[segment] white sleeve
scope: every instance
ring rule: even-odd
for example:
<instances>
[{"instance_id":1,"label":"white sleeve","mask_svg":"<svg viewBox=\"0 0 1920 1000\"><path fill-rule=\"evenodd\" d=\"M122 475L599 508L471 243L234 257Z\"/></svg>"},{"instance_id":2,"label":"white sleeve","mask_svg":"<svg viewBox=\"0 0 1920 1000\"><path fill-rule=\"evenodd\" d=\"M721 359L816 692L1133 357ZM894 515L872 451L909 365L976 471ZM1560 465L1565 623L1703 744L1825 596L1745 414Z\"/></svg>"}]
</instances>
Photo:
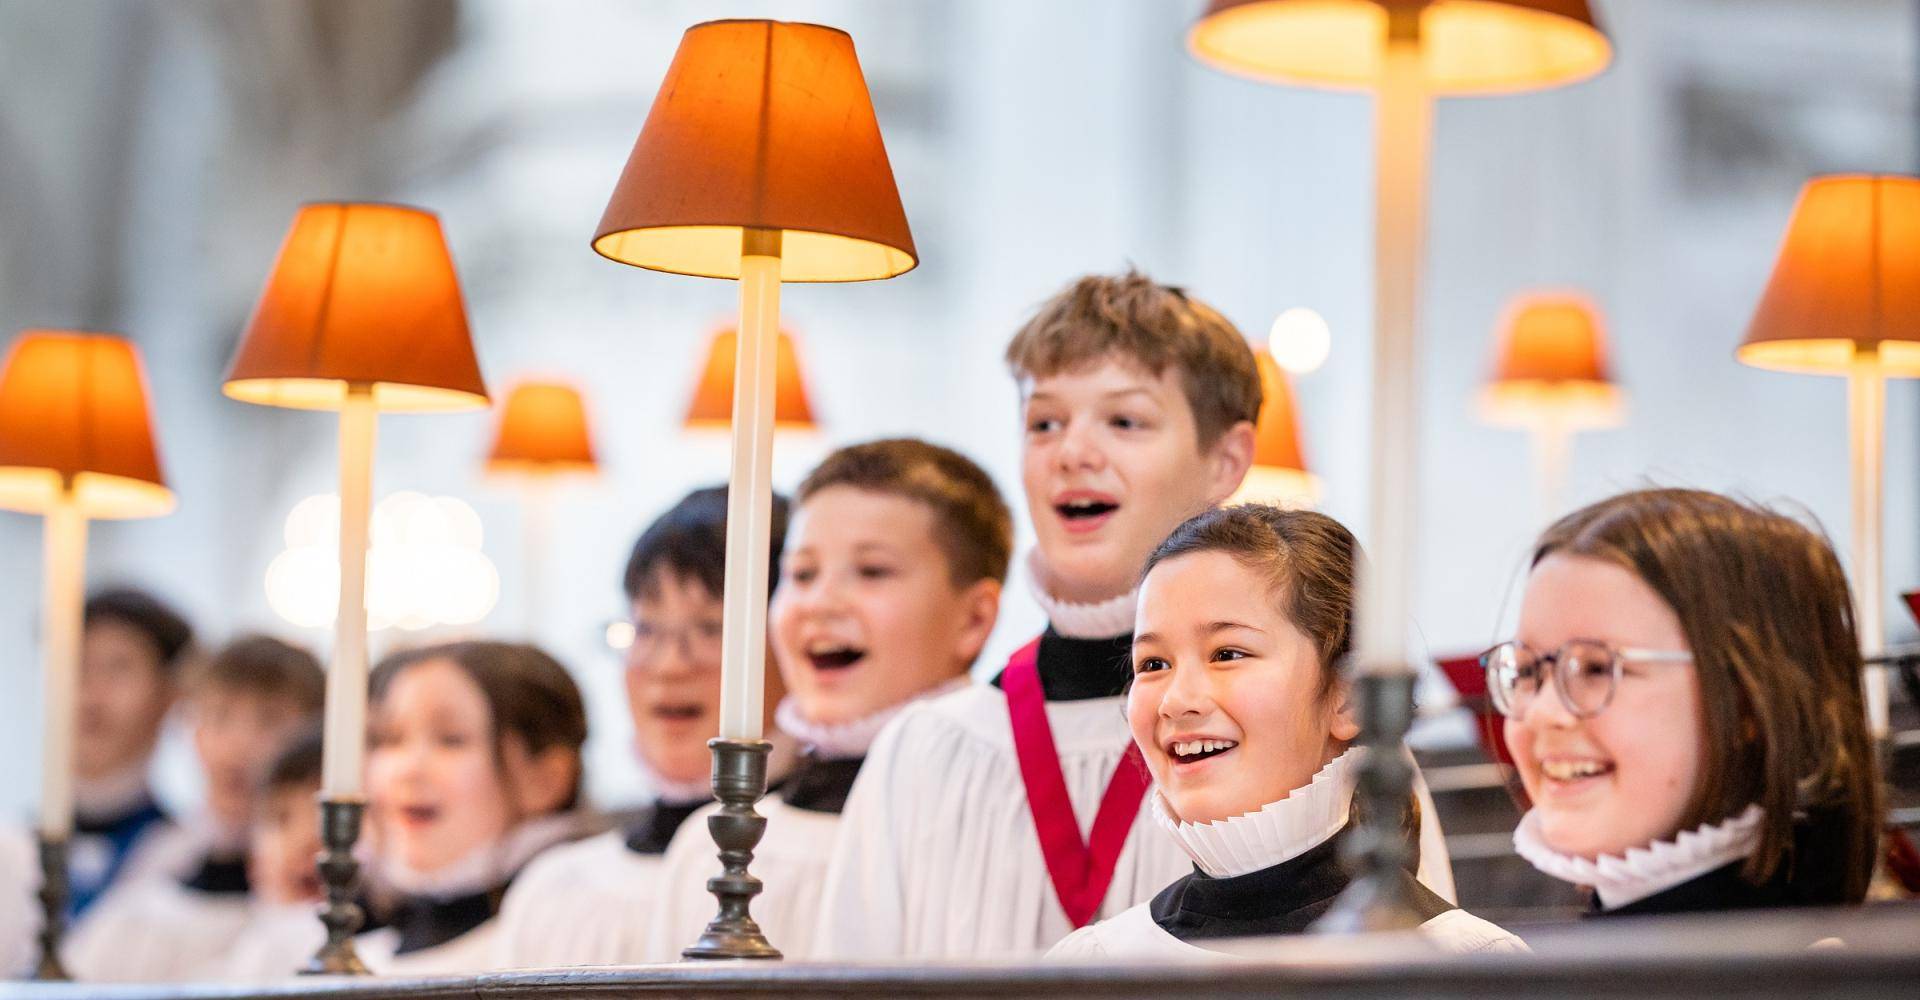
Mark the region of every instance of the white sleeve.
<instances>
[{"instance_id":1,"label":"white sleeve","mask_svg":"<svg viewBox=\"0 0 1920 1000\"><path fill-rule=\"evenodd\" d=\"M919 714L911 707L889 723L877 737L855 781L844 808L826 872L811 958L823 960L881 960L904 956L904 882L899 831L914 826L914 795L900 785L902 775L913 773L899 764L908 741L906 734Z\"/></svg>"},{"instance_id":2,"label":"white sleeve","mask_svg":"<svg viewBox=\"0 0 1920 1000\"><path fill-rule=\"evenodd\" d=\"M1448 902L1457 905L1457 894L1444 833L1437 809L1424 778L1416 766L1413 773L1413 785L1420 811L1419 849L1420 853L1416 877L1427 888Z\"/></svg>"},{"instance_id":3,"label":"white sleeve","mask_svg":"<svg viewBox=\"0 0 1920 1000\"><path fill-rule=\"evenodd\" d=\"M718 910L717 900L706 888L707 878L721 873L717 850L708 829L707 818L719 811L717 802L702 808L680 824L663 856L656 883L657 893L653 917L647 930L641 961L651 963L680 962L682 950L693 944Z\"/></svg>"}]
</instances>

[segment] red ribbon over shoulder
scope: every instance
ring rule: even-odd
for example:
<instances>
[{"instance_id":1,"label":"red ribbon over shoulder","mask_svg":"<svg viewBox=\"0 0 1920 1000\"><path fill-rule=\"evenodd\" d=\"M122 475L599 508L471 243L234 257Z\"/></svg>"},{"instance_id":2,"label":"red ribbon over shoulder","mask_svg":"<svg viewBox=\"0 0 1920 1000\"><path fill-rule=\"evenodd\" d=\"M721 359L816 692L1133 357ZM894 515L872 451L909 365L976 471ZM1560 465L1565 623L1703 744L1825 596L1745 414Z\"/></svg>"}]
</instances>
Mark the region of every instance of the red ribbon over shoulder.
<instances>
[{"instance_id":1,"label":"red ribbon over shoulder","mask_svg":"<svg viewBox=\"0 0 1920 1000\"><path fill-rule=\"evenodd\" d=\"M1064 778L1047 714L1037 664L1039 645L1038 638L1012 654L1000 680L1008 703L1014 745L1028 802L1050 879L1063 910L1076 929L1092 922L1109 887L1128 833L1151 782L1138 746L1130 741L1103 794L1088 841L1083 841Z\"/></svg>"}]
</instances>

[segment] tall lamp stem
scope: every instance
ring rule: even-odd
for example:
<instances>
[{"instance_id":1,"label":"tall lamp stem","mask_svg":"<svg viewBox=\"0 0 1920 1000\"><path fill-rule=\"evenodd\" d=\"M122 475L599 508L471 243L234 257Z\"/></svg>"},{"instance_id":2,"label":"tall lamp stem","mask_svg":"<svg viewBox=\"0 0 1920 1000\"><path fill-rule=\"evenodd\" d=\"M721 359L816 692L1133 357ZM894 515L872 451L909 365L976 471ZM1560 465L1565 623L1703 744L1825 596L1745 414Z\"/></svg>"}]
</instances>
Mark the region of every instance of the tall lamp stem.
<instances>
[{"instance_id":1,"label":"tall lamp stem","mask_svg":"<svg viewBox=\"0 0 1920 1000\"><path fill-rule=\"evenodd\" d=\"M1334 933L1407 928L1420 924L1401 875L1409 850L1397 830L1411 791L1412 773L1402 745L1412 714L1412 667L1405 653L1417 511L1417 335L1419 276L1423 254L1432 100L1423 76L1419 7L1390 7L1380 84L1376 94L1376 238L1369 532L1370 565L1361 568L1355 663L1361 744L1366 747L1356 794L1363 800L1365 823L1342 852L1356 878L1314 929Z\"/></svg>"},{"instance_id":2,"label":"tall lamp stem","mask_svg":"<svg viewBox=\"0 0 1920 1000\"><path fill-rule=\"evenodd\" d=\"M1537 501L1540 506L1540 520L1542 524L1550 524L1563 512L1567 479L1571 432L1557 417L1545 416L1540 423L1530 430L1536 480Z\"/></svg>"},{"instance_id":3,"label":"tall lamp stem","mask_svg":"<svg viewBox=\"0 0 1920 1000\"><path fill-rule=\"evenodd\" d=\"M1848 375L1852 517L1852 570L1858 630L1863 656L1870 661L1884 652L1882 543L1883 533L1883 469L1885 413L1885 380L1878 366L1877 349L1866 349L1858 353ZM1876 741L1887 737L1889 724L1888 685L1885 665L1869 664L1863 678L1869 728Z\"/></svg>"},{"instance_id":4,"label":"tall lamp stem","mask_svg":"<svg viewBox=\"0 0 1920 1000\"><path fill-rule=\"evenodd\" d=\"M740 318L733 392L732 463L728 494L723 637L724 650L720 737L709 744L713 753L713 788L722 811L709 818L709 829L718 847L724 871L707 882L720 908L696 943L681 953L688 959L781 958L750 915L748 906L763 884L747 870L766 823L752 808L765 791L768 744L763 740L767 605L771 541L771 462L774 420L777 336L779 317L781 233L777 230L744 229L740 285Z\"/></svg>"},{"instance_id":5,"label":"tall lamp stem","mask_svg":"<svg viewBox=\"0 0 1920 1000\"><path fill-rule=\"evenodd\" d=\"M352 940L365 918L356 899L359 867L351 851L359 832L364 800L363 769L366 729L368 647L365 593L372 499L372 473L378 411L371 384L354 383L349 385L339 416L339 479L340 501L339 558L340 581L334 648L327 679L323 740L322 790L319 806L324 850L316 862L328 897L320 917L327 930L327 939L303 971L312 974L367 974Z\"/></svg>"},{"instance_id":6,"label":"tall lamp stem","mask_svg":"<svg viewBox=\"0 0 1920 1000\"><path fill-rule=\"evenodd\" d=\"M40 899L42 906L41 955L36 974L42 980L63 980L69 978L59 958L68 896L67 850L74 822L75 740L79 662L83 628L85 561L88 525L69 479L45 516L43 625L45 646L43 666L44 720L39 838L42 873Z\"/></svg>"}]
</instances>

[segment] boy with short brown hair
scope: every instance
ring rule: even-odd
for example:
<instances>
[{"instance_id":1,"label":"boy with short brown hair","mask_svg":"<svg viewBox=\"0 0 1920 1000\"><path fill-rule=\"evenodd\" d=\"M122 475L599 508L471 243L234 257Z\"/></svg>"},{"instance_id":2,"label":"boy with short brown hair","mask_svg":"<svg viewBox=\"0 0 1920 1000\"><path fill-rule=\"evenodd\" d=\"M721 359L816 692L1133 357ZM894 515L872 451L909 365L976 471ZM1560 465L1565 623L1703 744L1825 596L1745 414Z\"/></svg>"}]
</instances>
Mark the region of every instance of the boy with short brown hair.
<instances>
[{"instance_id":1,"label":"boy with short brown hair","mask_svg":"<svg viewBox=\"0 0 1920 1000\"><path fill-rule=\"evenodd\" d=\"M835 451L808 475L796 494L795 513L768 618L775 658L789 693L775 711L781 729L802 743L804 759L778 791L758 806L768 822L752 867L766 888L753 902L753 914L774 946L797 958L811 953L821 881L850 791L875 736L910 704L960 688L993 629L1012 548L1012 518L989 475L956 451L911 438L855 444ZM671 960L696 939L716 910L705 884L715 871L715 848L705 824L688 823L668 851L654 935L643 961Z\"/></svg>"},{"instance_id":2,"label":"boy with short brown hair","mask_svg":"<svg viewBox=\"0 0 1920 1000\"><path fill-rule=\"evenodd\" d=\"M1129 673L1134 591L1145 558L1181 521L1228 498L1250 467L1261 388L1251 349L1229 321L1183 291L1130 273L1081 278L1045 304L1014 338L1006 354L1025 412L1022 483L1038 544L1028 561L1036 596L1050 619L1045 633L1015 654L997 681L908 708L876 741L848 807L826 881L816 956L839 958L947 958L1016 957L1041 952L1072 929L1145 900L1190 866L1183 854L1143 818L1146 786L1118 698Z\"/></svg>"}]
</instances>

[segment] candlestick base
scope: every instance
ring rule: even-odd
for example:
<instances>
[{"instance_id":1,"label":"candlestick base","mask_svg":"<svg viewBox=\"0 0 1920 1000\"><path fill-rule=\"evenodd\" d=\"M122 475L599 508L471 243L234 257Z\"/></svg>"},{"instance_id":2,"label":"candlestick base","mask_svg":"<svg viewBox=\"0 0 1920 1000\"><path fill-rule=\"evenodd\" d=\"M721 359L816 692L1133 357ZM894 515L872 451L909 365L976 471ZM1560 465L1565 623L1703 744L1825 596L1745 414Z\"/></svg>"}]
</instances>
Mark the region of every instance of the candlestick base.
<instances>
[{"instance_id":1,"label":"candlestick base","mask_svg":"<svg viewBox=\"0 0 1920 1000\"><path fill-rule=\"evenodd\" d=\"M363 801L322 798L319 804L323 850L316 862L328 898L319 916L327 930L327 941L300 971L304 975L367 975L370 971L358 956L352 939L364 923L365 915L357 901L359 865L352 852L361 828L364 805Z\"/></svg>"},{"instance_id":2,"label":"candlestick base","mask_svg":"<svg viewBox=\"0 0 1920 1000\"><path fill-rule=\"evenodd\" d=\"M1342 934L1411 929L1424 922L1408 896L1404 874L1410 853L1407 836L1400 823L1413 790L1413 767L1403 750L1403 738L1413 718L1413 673L1357 676L1353 690L1361 730L1358 741L1367 751L1359 767L1356 801L1362 822L1348 833L1341 847L1342 859L1355 878L1329 911L1311 926L1314 933Z\"/></svg>"},{"instance_id":3,"label":"candlestick base","mask_svg":"<svg viewBox=\"0 0 1920 1000\"><path fill-rule=\"evenodd\" d=\"M42 834L38 841L41 881L38 897L42 912L42 921L39 936L40 954L34 977L42 981L65 981L71 979L60 960L60 948L65 928L65 911L68 899L68 841L64 838L54 839Z\"/></svg>"},{"instance_id":4,"label":"candlestick base","mask_svg":"<svg viewBox=\"0 0 1920 1000\"><path fill-rule=\"evenodd\" d=\"M766 790L767 767L771 744L764 741L738 741L721 738L708 741L713 756L712 787L722 809L708 819L708 829L718 847L724 873L708 880L707 886L719 902L719 911L694 945L681 952L686 959L779 959L783 955L771 945L749 913L750 902L762 889L762 881L748 872L754 849L764 834L766 819L756 813L753 807Z\"/></svg>"}]
</instances>

